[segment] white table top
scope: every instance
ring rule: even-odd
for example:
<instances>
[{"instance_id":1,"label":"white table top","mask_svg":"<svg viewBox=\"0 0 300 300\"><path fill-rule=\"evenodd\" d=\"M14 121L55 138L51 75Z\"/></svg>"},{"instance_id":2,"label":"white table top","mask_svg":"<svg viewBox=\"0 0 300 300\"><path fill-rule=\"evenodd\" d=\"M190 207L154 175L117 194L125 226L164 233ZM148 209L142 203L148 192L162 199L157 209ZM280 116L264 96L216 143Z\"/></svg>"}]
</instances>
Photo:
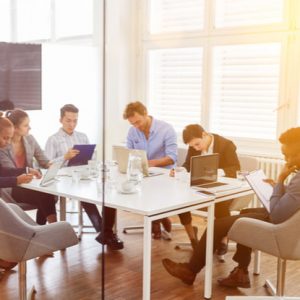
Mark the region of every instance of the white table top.
<instances>
[{"instance_id":1,"label":"white table top","mask_svg":"<svg viewBox=\"0 0 300 300\"><path fill-rule=\"evenodd\" d=\"M167 171L165 174L151 177L143 178L141 191L133 194L122 194L111 188L106 188L106 196L105 200L106 206L124 210L148 216L185 207L190 207L201 202L205 203L214 200L215 196L202 194L189 187L189 183L187 180L183 181L179 181L169 176ZM40 180L34 178L31 183L22 185L23 187L60 196L71 198L100 205L102 204L102 198L101 183L99 183L99 179L81 180L77 183L73 182L71 177L61 176L57 182L45 187L40 186ZM249 190L251 188L245 183L241 183L239 188L218 194L217 197L224 196L235 193ZM236 179L222 178L223 181L236 183ZM120 175L119 180L125 180L125 175Z\"/></svg>"}]
</instances>

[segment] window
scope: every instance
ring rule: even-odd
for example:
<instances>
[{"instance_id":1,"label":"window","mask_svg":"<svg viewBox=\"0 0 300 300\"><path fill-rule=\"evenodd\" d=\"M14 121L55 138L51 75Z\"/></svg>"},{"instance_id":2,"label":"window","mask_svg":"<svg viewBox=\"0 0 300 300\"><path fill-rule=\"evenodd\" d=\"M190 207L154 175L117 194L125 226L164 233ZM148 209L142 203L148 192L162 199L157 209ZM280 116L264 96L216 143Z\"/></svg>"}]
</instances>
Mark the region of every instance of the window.
<instances>
[{"instance_id":1,"label":"window","mask_svg":"<svg viewBox=\"0 0 300 300\"><path fill-rule=\"evenodd\" d=\"M149 111L157 118L163 119L167 122L174 124L176 130L179 131L185 126L188 120L193 123L197 123L200 119L201 109L202 75L202 48L179 48L175 49L151 50L149 57L149 96L150 102Z\"/></svg>"},{"instance_id":2,"label":"window","mask_svg":"<svg viewBox=\"0 0 300 300\"><path fill-rule=\"evenodd\" d=\"M150 7L150 14L144 13L148 19L140 40L143 51L143 61L140 72L144 75L146 84L141 96L156 116L172 124L180 136L184 126L190 123L201 123L206 130L224 135L234 140L237 144L246 145L248 152L252 150L256 152L263 151L271 144L276 145L278 135L289 127L296 126L298 118L297 114L299 94L300 72L293 71L299 62L298 55L300 51L300 28L296 26L300 11L300 5L295 0L215 0L189 1L179 0L143 0L145 11ZM183 15L187 23L183 22Z\"/></svg>"},{"instance_id":3,"label":"window","mask_svg":"<svg viewBox=\"0 0 300 300\"><path fill-rule=\"evenodd\" d=\"M198 30L203 28L204 12L204 0L184 0L186 1L178 0L153 0L149 2L151 6L150 11L150 30L151 34L159 33L174 32L183 31Z\"/></svg>"},{"instance_id":4,"label":"window","mask_svg":"<svg viewBox=\"0 0 300 300\"><path fill-rule=\"evenodd\" d=\"M29 41L46 39L50 39L51 35L50 19L51 7L51 0L17 0L17 10L16 14L17 20L17 41Z\"/></svg>"},{"instance_id":5,"label":"window","mask_svg":"<svg viewBox=\"0 0 300 300\"><path fill-rule=\"evenodd\" d=\"M11 38L10 31L11 14L10 13L10 0L1 0L0 3L0 41L4 41L9 42Z\"/></svg>"},{"instance_id":6,"label":"window","mask_svg":"<svg viewBox=\"0 0 300 300\"><path fill-rule=\"evenodd\" d=\"M280 64L280 56L281 44L257 44L226 46L215 47L213 51L211 114L211 130L215 132L221 132L225 135L230 136L234 136L267 139L276 139L276 108L278 108Z\"/></svg>"},{"instance_id":7,"label":"window","mask_svg":"<svg viewBox=\"0 0 300 300\"><path fill-rule=\"evenodd\" d=\"M243 26L256 25L278 23L282 22L283 20L284 5L283 0L250 0L216 0L216 10L215 27L232 27Z\"/></svg>"},{"instance_id":8,"label":"window","mask_svg":"<svg viewBox=\"0 0 300 300\"><path fill-rule=\"evenodd\" d=\"M56 38L70 37L68 36L91 35L93 32L93 0L55 0L56 32Z\"/></svg>"}]
</instances>

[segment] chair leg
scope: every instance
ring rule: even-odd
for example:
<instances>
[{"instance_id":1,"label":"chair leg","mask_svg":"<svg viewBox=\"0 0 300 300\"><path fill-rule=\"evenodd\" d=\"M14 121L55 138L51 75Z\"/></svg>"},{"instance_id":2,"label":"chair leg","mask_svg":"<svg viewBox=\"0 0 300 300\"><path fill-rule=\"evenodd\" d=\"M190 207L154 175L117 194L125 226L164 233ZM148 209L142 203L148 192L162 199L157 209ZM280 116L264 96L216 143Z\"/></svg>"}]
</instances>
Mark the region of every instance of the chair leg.
<instances>
[{"instance_id":1,"label":"chair leg","mask_svg":"<svg viewBox=\"0 0 300 300\"><path fill-rule=\"evenodd\" d=\"M60 221L66 221L66 198L64 197L59 197L60 211Z\"/></svg>"},{"instance_id":2,"label":"chair leg","mask_svg":"<svg viewBox=\"0 0 300 300\"><path fill-rule=\"evenodd\" d=\"M22 300L26 300L27 298L27 294L26 277L26 261L21 261L23 262L19 262L18 266L19 284L19 299Z\"/></svg>"},{"instance_id":3,"label":"chair leg","mask_svg":"<svg viewBox=\"0 0 300 300\"><path fill-rule=\"evenodd\" d=\"M274 296L283 296L284 294L285 279L286 265L286 260L285 260L278 258L277 265L277 284L276 289L270 280L266 280L265 285L265 287L269 290L271 295Z\"/></svg>"},{"instance_id":4,"label":"chair leg","mask_svg":"<svg viewBox=\"0 0 300 300\"><path fill-rule=\"evenodd\" d=\"M78 235L77 235L79 240L81 240L83 229L83 212L81 202L78 202Z\"/></svg>"},{"instance_id":5,"label":"chair leg","mask_svg":"<svg viewBox=\"0 0 300 300\"><path fill-rule=\"evenodd\" d=\"M286 260L285 260L278 258L277 267L277 283L276 296L283 296L284 294L285 277L286 267Z\"/></svg>"},{"instance_id":6,"label":"chair leg","mask_svg":"<svg viewBox=\"0 0 300 300\"><path fill-rule=\"evenodd\" d=\"M253 274L255 275L259 275L260 273L261 256L261 252L259 250L255 250L254 253L254 267Z\"/></svg>"}]
</instances>

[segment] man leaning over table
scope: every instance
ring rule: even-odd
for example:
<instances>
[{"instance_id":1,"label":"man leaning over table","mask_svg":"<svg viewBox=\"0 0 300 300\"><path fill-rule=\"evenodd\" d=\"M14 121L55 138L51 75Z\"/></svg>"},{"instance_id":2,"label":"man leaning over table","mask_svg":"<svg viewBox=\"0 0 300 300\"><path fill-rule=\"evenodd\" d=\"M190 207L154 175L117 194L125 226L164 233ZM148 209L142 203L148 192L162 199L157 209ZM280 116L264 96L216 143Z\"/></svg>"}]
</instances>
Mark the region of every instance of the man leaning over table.
<instances>
[{"instance_id":1,"label":"man leaning over table","mask_svg":"<svg viewBox=\"0 0 300 300\"><path fill-rule=\"evenodd\" d=\"M175 131L171 125L161 120L156 119L152 116L149 115L146 107L141 102L137 101L128 104L125 109L123 114L123 118L128 121L132 126L129 130L127 137L127 148L134 149L145 150L147 154L148 162L149 167L157 167L172 168L177 160L177 139ZM170 240L171 225L172 224L168 217L152 222L152 231L154 239L159 239L163 237ZM161 233L160 224L161 222L165 230Z\"/></svg>"},{"instance_id":2,"label":"man leaning over table","mask_svg":"<svg viewBox=\"0 0 300 300\"><path fill-rule=\"evenodd\" d=\"M189 145L189 146L185 161L183 165L189 173L190 171L190 161L192 156L202 155L215 153L219 153L219 164L218 168L223 170L226 177L230 177L235 178L237 170L240 170L240 165L236 151L236 145L230 140L217 134L206 132L202 126L198 124L190 124L185 127L182 134L183 140L185 144ZM191 242L192 247L195 248L197 241L196 231L192 225L192 218L190 212L179 214L179 216L181 223L185 228ZM219 218L231 215L229 209L232 199L227 201L222 202L215 204L215 217ZM227 253L227 239L225 236L217 251L218 256Z\"/></svg>"},{"instance_id":3,"label":"man leaning over table","mask_svg":"<svg viewBox=\"0 0 300 300\"><path fill-rule=\"evenodd\" d=\"M60 110L60 122L62 125L58 132L49 137L46 143L45 152L51 161L65 161L65 164L72 158L76 156L79 152L78 150L72 149L75 144L87 144L90 142L85 134L75 130L78 122L78 117L79 109L72 104L65 104ZM113 227L115 223L116 214L116 210L112 208L106 207L104 211L105 215L105 226L104 230L101 230L102 219L95 204L84 202L81 203L96 231L96 232L100 232L96 239L99 243L107 245L111 250L119 250L124 248L123 243L113 231Z\"/></svg>"}]
</instances>

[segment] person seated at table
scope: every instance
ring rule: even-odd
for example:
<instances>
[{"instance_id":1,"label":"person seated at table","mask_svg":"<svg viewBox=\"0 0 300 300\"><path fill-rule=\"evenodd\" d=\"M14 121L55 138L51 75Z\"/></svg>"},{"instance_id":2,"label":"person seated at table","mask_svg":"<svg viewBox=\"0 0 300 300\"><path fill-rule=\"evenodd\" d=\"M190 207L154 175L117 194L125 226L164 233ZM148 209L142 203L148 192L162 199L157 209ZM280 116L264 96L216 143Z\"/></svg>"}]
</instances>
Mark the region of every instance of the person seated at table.
<instances>
[{"instance_id":1,"label":"person seated at table","mask_svg":"<svg viewBox=\"0 0 300 300\"><path fill-rule=\"evenodd\" d=\"M46 143L45 150L46 154L52 162L57 161L61 161L67 163L69 160L77 155L80 151L72 149L75 144L89 144L88 138L85 134L75 130L78 120L79 109L72 104L65 104L60 110L60 122L62 125L58 132L49 137ZM105 219L104 230L101 230L102 219L95 204L85 202L81 202L82 206L87 214L91 222L95 229L99 234L95 240L102 244L106 244L110 249L115 250L123 249L124 247L123 243L113 231L113 227L115 223L116 215L116 209L108 207L104 207Z\"/></svg>"},{"instance_id":2,"label":"person seated at table","mask_svg":"<svg viewBox=\"0 0 300 300\"><path fill-rule=\"evenodd\" d=\"M227 177L235 178L237 170L240 170L240 164L236 152L236 147L233 142L219 135L206 132L203 127L197 124L189 124L184 129L182 135L184 143L189 145L188 151L183 165L189 173L190 171L190 160L192 156L202 155L215 153L219 153L219 169L222 169ZM197 243L196 233L192 225L192 218L190 212L179 214L179 216L182 226L183 224L190 239L192 247L195 248ZM231 215L230 214L229 208L231 200L222 202L216 204L215 209L215 217L219 218ZM218 255L224 255L227 251L227 240L225 237L217 252Z\"/></svg>"},{"instance_id":3,"label":"person seated at table","mask_svg":"<svg viewBox=\"0 0 300 300\"><path fill-rule=\"evenodd\" d=\"M220 243L223 236L227 234L233 223L239 218L248 217L258 219L276 224L279 224L289 219L300 207L300 127L296 128L292 128L283 133L279 138L281 145L281 150L284 156L286 163L283 169L278 176L277 181L267 180L273 187L273 193L270 199L270 213L264 208L255 208L242 210L240 215L215 219L213 248L214 252ZM189 262L185 263L176 263L169 259L163 259L163 264L166 269L171 275L180 279L187 284L193 284L197 274L205 266L206 246L206 231L197 245ZM221 286L249 288L251 286L248 271L248 267L250 263L252 249L238 243L233 259L238 264L229 275L228 277L217 280ZM291 173L295 173L288 185L284 185L285 180Z\"/></svg>"},{"instance_id":4,"label":"person seated at table","mask_svg":"<svg viewBox=\"0 0 300 300\"><path fill-rule=\"evenodd\" d=\"M4 148L0 149L0 159L2 167L11 168L23 168L28 167L33 168L33 160L35 159L42 168L49 168L49 161L33 136L29 135L30 125L29 126L30 120L28 114L24 111L20 109L14 109L16 110L6 112L5 116L10 120L14 127L14 131L11 143ZM55 197L52 195L18 187L13 187L11 191L11 196L16 202L27 203L31 204L37 207L36 222L41 225L46 224L47 220L50 223L57 221L55 203Z\"/></svg>"},{"instance_id":5,"label":"person seated at table","mask_svg":"<svg viewBox=\"0 0 300 300\"><path fill-rule=\"evenodd\" d=\"M0 188L4 188L11 187L15 188L19 185L25 183L29 183L33 179L33 175L34 176L40 179L41 175L38 170L32 169L34 168L29 168L29 172L30 173L26 174L26 168L23 167L19 168L11 168L3 167L1 159L0 160ZM3 116L2 112L0 112L0 150L6 147L9 145L14 134L14 127L11 121ZM21 202L26 202L26 200L34 199L37 201L33 204L37 205L42 212L45 212L42 201L48 199L43 197L42 193L24 189L22 189L26 195ZM3 261L0 257L0 268L7 270L9 270L14 267L18 263ZM14 199L17 201L19 199Z\"/></svg>"},{"instance_id":6,"label":"person seated at table","mask_svg":"<svg viewBox=\"0 0 300 300\"><path fill-rule=\"evenodd\" d=\"M147 154L148 162L149 167L159 167L172 168L177 160L177 140L175 131L171 125L163 121L156 119L148 114L147 109L141 102L137 101L128 104L125 109L123 114L123 118L128 121L132 126L129 130L127 137L127 148L134 149L145 150ZM171 226L171 222L169 218L164 218L152 222L152 227L153 237L156 239L161 239L161 233L160 224L161 222L165 230L164 234L166 239L170 239Z\"/></svg>"}]
</instances>

